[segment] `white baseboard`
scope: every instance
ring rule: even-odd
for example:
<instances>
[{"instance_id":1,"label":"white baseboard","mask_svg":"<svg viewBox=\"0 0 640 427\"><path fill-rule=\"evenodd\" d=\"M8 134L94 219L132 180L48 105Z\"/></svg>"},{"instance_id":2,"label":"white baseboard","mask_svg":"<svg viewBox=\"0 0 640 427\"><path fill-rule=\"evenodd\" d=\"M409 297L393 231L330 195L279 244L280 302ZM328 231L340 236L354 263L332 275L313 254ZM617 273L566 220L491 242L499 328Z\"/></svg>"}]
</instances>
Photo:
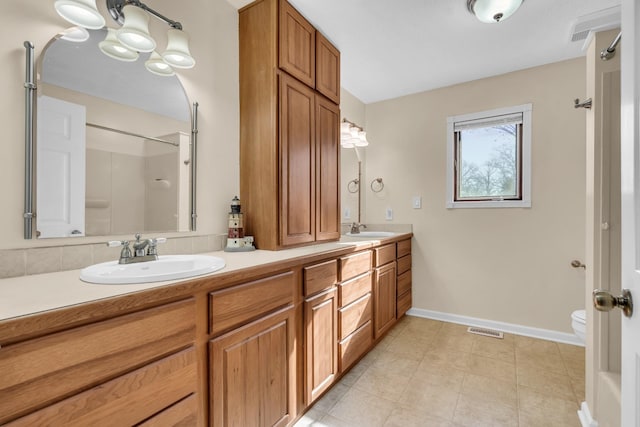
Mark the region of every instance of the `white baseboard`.
<instances>
[{"instance_id":1,"label":"white baseboard","mask_svg":"<svg viewBox=\"0 0 640 427\"><path fill-rule=\"evenodd\" d=\"M582 401L581 408L577 411L582 427L598 427L598 423L592 417L588 406L586 401Z\"/></svg>"},{"instance_id":2,"label":"white baseboard","mask_svg":"<svg viewBox=\"0 0 640 427\"><path fill-rule=\"evenodd\" d=\"M531 327L508 323L477 318L423 309L412 308L406 313L409 315L471 326L488 328L508 333L536 338L563 343L581 346L585 345L573 334L550 330ZM568 323L571 320L567 319Z\"/></svg>"}]
</instances>

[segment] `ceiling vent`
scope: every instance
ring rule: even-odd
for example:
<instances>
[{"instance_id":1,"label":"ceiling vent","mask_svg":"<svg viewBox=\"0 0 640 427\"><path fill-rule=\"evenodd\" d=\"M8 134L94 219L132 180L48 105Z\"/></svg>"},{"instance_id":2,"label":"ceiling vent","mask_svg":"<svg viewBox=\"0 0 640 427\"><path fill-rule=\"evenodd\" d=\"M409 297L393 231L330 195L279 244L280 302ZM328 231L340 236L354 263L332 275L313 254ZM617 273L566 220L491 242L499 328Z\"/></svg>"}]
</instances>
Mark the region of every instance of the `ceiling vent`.
<instances>
[{"instance_id":1,"label":"ceiling vent","mask_svg":"<svg viewBox=\"0 0 640 427\"><path fill-rule=\"evenodd\" d=\"M610 8L604 9L578 18L573 26L571 33L571 41L573 42L584 41L583 50L586 50L594 33L620 27L621 21L621 6L615 6Z\"/></svg>"}]
</instances>

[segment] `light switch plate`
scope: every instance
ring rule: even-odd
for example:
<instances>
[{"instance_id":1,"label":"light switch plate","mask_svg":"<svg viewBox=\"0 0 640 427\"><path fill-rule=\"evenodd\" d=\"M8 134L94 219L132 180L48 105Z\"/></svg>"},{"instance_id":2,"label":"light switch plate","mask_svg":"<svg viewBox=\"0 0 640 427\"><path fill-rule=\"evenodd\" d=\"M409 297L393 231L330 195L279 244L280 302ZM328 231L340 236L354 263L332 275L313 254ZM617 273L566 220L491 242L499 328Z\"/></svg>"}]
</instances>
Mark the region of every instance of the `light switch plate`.
<instances>
[{"instance_id":1,"label":"light switch plate","mask_svg":"<svg viewBox=\"0 0 640 427\"><path fill-rule=\"evenodd\" d=\"M421 197L419 196L414 196L412 199L412 207L415 209L421 209Z\"/></svg>"},{"instance_id":2,"label":"light switch plate","mask_svg":"<svg viewBox=\"0 0 640 427\"><path fill-rule=\"evenodd\" d=\"M386 210L385 215L385 219L388 220L393 220L393 211L391 207L387 207Z\"/></svg>"},{"instance_id":3,"label":"light switch plate","mask_svg":"<svg viewBox=\"0 0 640 427\"><path fill-rule=\"evenodd\" d=\"M351 219L351 214L349 206L344 208L343 217L345 219Z\"/></svg>"}]
</instances>

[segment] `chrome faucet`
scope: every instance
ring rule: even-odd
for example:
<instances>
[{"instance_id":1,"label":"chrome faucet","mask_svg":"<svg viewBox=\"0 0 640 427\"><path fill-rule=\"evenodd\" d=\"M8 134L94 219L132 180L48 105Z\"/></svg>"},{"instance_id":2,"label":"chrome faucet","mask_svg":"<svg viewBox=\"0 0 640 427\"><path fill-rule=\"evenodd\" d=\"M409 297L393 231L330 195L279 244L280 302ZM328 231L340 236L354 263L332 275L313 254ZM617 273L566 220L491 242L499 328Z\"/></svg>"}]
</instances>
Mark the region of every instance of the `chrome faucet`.
<instances>
[{"instance_id":1,"label":"chrome faucet","mask_svg":"<svg viewBox=\"0 0 640 427\"><path fill-rule=\"evenodd\" d=\"M361 227L366 228L366 225L364 224L360 224L356 222L355 222L351 224L351 228L350 233L353 234L358 234L360 233L360 229Z\"/></svg>"},{"instance_id":2,"label":"chrome faucet","mask_svg":"<svg viewBox=\"0 0 640 427\"><path fill-rule=\"evenodd\" d=\"M141 240L141 236L139 232L135 236L136 240L133 244L133 253L129 245L130 242L125 240L121 241L111 241L106 244L110 247L122 246L119 260L119 264L126 264L151 261L158 259L157 244L166 242L166 238L158 238Z\"/></svg>"}]
</instances>

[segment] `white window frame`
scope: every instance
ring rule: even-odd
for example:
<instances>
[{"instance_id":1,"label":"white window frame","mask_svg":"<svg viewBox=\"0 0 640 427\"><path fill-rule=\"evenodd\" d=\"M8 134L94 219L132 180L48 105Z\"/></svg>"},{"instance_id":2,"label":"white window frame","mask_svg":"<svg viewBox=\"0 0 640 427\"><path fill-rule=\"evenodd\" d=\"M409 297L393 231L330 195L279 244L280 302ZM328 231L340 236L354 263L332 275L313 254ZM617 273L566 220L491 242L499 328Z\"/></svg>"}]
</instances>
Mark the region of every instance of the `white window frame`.
<instances>
[{"instance_id":1,"label":"white window frame","mask_svg":"<svg viewBox=\"0 0 640 427\"><path fill-rule=\"evenodd\" d=\"M525 104L517 106L509 107L462 115L447 117L447 170L446 208L531 208L531 126L532 104ZM522 113L521 165L520 176L522 188L522 200L473 200L455 201L455 170L454 163L456 158L455 151L455 136L454 127L455 123L474 120L491 119L492 117L513 114Z\"/></svg>"}]
</instances>

